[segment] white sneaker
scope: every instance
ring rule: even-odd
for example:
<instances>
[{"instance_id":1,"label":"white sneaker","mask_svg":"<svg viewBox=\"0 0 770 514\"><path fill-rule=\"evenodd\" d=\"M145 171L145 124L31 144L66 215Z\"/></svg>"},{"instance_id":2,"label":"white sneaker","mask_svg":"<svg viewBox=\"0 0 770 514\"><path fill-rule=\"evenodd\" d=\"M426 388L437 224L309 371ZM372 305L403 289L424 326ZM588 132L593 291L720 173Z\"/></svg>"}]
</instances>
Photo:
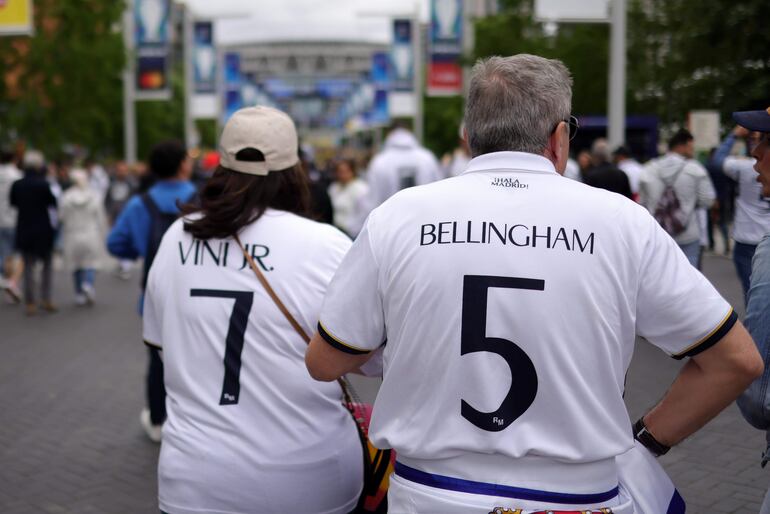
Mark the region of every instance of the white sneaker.
<instances>
[{"instance_id":1,"label":"white sneaker","mask_svg":"<svg viewBox=\"0 0 770 514\"><path fill-rule=\"evenodd\" d=\"M95 302L95 292L94 287L90 284L83 284L81 287L84 296L88 304L91 305Z\"/></svg>"},{"instance_id":2,"label":"white sneaker","mask_svg":"<svg viewBox=\"0 0 770 514\"><path fill-rule=\"evenodd\" d=\"M75 304L78 306L85 306L87 303L87 299L85 295L81 293L79 293L75 295Z\"/></svg>"},{"instance_id":3,"label":"white sneaker","mask_svg":"<svg viewBox=\"0 0 770 514\"><path fill-rule=\"evenodd\" d=\"M162 436L162 425L155 425L151 423L150 413L149 409L145 408L140 412L140 422L146 434L150 440L156 443L160 443Z\"/></svg>"}]
</instances>

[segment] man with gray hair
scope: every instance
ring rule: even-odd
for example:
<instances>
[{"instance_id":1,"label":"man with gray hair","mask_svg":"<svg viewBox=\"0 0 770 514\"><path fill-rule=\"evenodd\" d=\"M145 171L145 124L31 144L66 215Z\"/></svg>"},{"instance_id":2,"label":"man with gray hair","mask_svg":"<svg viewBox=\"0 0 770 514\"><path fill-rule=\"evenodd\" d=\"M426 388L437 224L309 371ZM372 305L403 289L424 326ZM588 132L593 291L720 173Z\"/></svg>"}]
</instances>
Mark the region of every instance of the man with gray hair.
<instances>
[{"instance_id":1,"label":"man with gray hair","mask_svg":"<svg viewBox=\"0 0 770 514\"><path fill-rule=\"evenodd\" d=\"M686 258L644 208L618 195L563 178L570 140L571 77L563 63L530 55L482 59L473 69L465 116L466 134L473 159L460 176L401 191L375 209L332 280L306 358L309 373L318 380L330 381L363 365L375 353L383 352L383 381L374 405L369 435L376 447L396 449L398 457L387 498L392 512L464 513L563 511L631 513L683 512L683 504L668 480L667 494L647 492L650 507L630 498L625 476L615 459L633 453L634 462L648 468L656 466L652 453L662 454L725 408L763 370L760 356L730 306ZM632 427L621 395L637 332L676 359L691 357L663 400Z\"/></svg>"}]
</instances>

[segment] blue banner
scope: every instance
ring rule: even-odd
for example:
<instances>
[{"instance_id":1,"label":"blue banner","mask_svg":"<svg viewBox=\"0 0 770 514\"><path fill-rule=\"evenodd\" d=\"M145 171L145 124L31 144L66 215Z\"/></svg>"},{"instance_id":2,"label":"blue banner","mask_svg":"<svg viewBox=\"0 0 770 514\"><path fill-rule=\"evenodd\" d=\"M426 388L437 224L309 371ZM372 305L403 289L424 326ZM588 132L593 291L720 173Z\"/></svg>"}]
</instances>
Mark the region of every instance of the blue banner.
<instances>
[{"instance_id":1,"label":"blue banner","mask_svg":"<svg viewBox=\"0 0 770 514\"><path fill-rule=\"evenodd\" d=\"M408 92L413 90L414 76L413 33L412 21L408 19L395 19L393 27L393 42L391 48L391 90Z\"/></svg>"},{"instance_id":2,"label":"blue banner","mask_svg":"<svg viewBox=\"0 0 770 514\"><path fill-rule=\"evenodd\" d=\"M216 66L217 56L214 44L213 31L213 23L210 21L203 21L194 23L193 34L193 39L194 43L193 50L194 79L195 83L194 88L195 92L201 94L211 94L216 93Z\"/></svg>"},{"instance_id":3,"label":"blue banner","mask_svg":"<svg viewBox=\"0 0 770 514\"><path fill-rule=\"evenodd\" d=\"M432 54L445 54L460 55L462 52L462 35L463 13L462 0L431 0L431 17L430 46Z\"/></svg>"},{"instance_id":4,"label":"blue banner","mask_svg":"<svg viewBox=\"0 0 770 514\"><path fill-rule=\"evenodd\" d=\"M241 91L243 79L242 79L240 65L240 57L239 53L229 52L224 55L224 108L223 113L225 122L235 111L243 107Z\"/></svg>"}]
</instances>

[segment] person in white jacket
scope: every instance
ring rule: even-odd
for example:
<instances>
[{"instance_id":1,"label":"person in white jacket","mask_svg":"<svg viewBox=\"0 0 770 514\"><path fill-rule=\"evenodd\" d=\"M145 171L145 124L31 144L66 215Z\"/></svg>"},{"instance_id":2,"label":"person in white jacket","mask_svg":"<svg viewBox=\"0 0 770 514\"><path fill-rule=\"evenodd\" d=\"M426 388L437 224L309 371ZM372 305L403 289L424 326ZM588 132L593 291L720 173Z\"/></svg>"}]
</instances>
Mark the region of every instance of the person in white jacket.
<instances>
[{"instance_id":1,"label":"person in white jacket","mask_svg":"<svg viewBox=\"0 0 770 514\"><path fill-rule=\"evenodd\" d=\"M390 132L385 141L383 150L372 159L368 170L367 179L370 187L369 204L370 210L377 207L397 192L412 186L428 184L442 178L441 166L433 153L421 146L415 136L405 128L397 127Z\"/></svg>"},{"instance_id":2,"label":"person in white jacket","mask_svg":"<svg viewBox=\"0 0 770 514\"><path fill-rule=\"evenodd\" d=\"M75 300L78 305L92 304L95 297L95 273L103 256L103 242L106 235L106 218L100 193L90 188L88 173L81 169L75 169L70 173L73 184L63 195L61 205L60 214L63 230L63 245L65 261L68 267L73 273L75 292Z\"/></svg>"},{"instance_id":3,"label":"person in white jacket","mask_svg":"<svg viewBox=\"0 0 770 514\"><path fill-rule=\"evenodd\" d=\"M700 239L701 231L698 219L697 209L710 209L716 198L716 193L707 171L699 162L693 159L694 151L694 139L688 130L681 129L668 141L669 152L662 156L647 163L640 178L639 191L640 203L654 214L661 198L667 186L671 186L675 192L682 212L686 221L684 230L677 234L670 234L685 254L692 265L698 269L701 249Z\"/></svg>"}]
</instances>

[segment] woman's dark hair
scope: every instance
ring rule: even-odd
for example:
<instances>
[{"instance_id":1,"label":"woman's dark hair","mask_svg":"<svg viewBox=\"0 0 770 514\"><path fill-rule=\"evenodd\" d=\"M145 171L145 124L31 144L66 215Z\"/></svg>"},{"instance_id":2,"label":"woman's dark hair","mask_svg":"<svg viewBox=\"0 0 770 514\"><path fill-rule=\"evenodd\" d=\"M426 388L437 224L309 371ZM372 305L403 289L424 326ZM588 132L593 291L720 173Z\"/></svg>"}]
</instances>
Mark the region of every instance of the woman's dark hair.
<instances>
[{"instance_id":1,"label":"woman's dark hair","mask_svg":"<svg viewBox=\"0 0 770 514\"><path fill-rule=\"evenodd\" d=\"M152 148L149 158L149 166L152 174L157 178L162 179L166 179L174 177L177 173L181 164L187 156L187 152L184 144L177 140L168 140L157 144Z\"/></svg>"},{"instance_id":2,"label":"woman's dark hair","mask_svg":"<svg viewBox=\"0 0 770 514\"><path fill-rule=\"evenodd\" d=\"M307 178L298 163L291 168L279 171L273 171L263 176L242 173L218 166L199 194L197 202L182 206L182 213L186 215L198 212L203 216L196 220L185 222L184 229L194 237L200 239L224 239L232 236L261 217L267 208L274 208L307 217L309 213L310 197Z\"/></svg>"},{"instance_id":3,"label":"woman's dark hair","mask_svg":"<svg viewBox=\"0 0 770 514\"><path fill-rule=\"evenodd\" d=\"M336 172L337 167L344 164L348 166L354 176L357 176L357 168L355 160L347 158L339 159L334 163L334 169Z\"/></svg>"}]
</instances>

